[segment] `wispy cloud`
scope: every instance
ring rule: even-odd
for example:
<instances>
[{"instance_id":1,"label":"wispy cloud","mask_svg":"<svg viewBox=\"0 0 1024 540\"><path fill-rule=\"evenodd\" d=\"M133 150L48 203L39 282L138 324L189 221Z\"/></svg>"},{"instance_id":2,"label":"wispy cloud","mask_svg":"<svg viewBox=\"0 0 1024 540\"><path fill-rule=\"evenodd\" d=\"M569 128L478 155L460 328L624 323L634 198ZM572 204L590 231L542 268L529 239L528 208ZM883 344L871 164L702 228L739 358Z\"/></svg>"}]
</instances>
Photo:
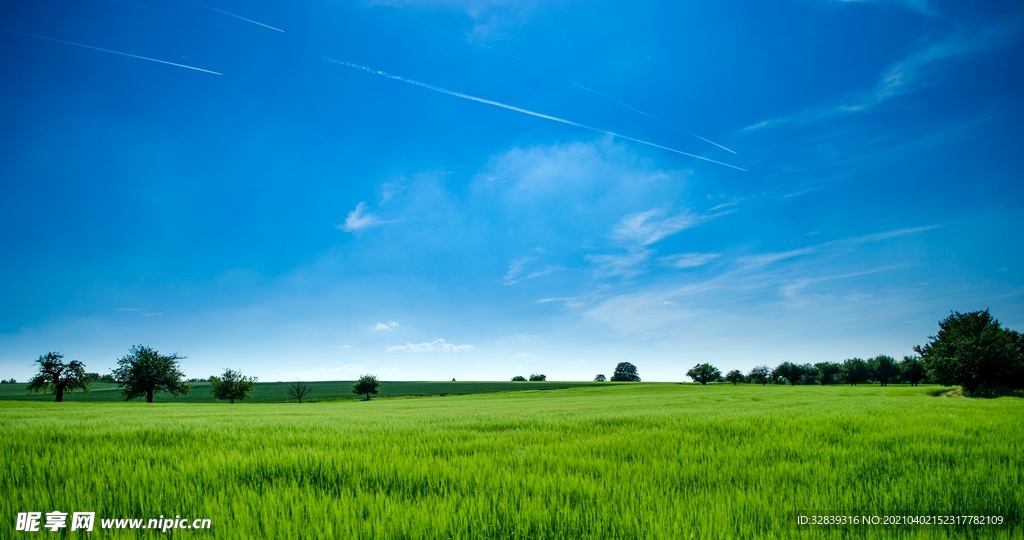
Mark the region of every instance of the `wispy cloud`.
<instances>
[{"instance_id":1,"label":"wispy cloud","mask_svg":"<svg viewBox=\"0 0 1024 540\"><path fill-rule=\"evenodd\" d=\"M610 254L588 255L584 258L598 266L595 275L597 278L619 276L629 279L637 276L647 271L645 264L650 257L652 250L633 251L625 254Z\"/></svg>"},{"instance_id":2,"label":"wispy cloud","mask_svg":"<svg viewBox=\"0 0 1024 540\"><path fill-rule=\"evenodd\" d=\"M691 252L672 255L661 257L660 261L675 268L682 269L701 266L707 264L721 256L719 253L695 253Z\"/></svg>"},{"instance_id":3,"label":"wispy cloud","mask_svg":"<svg viewBox=\"0 0 1024 540\"><path fill-rule=\"evenodd\" d=\"M432 342L426 342L417 344L409 343L402 345L387 347L387 352L461 352L473 349L473 346L469 344L457 345L447 342L443 339L439 339Z\"/></svg>"},{"instance_id":4,"label":"wispy cloud","mask_svg":"<svg viewBox=\"0 0 1024 540\"><path fill-rule=\"evenodd\" d=\"M400 326L400 324L395 321L388 321L386 322L379 322L373 327L371 329L376 331L389 330Z\"/></svg>"},{"instance_id":5,"label":"wispy cloud","mask_svg":"<svg viewBox=\"0 0 1024 540\"><path fill-rule=\"evenodd\" d=\"M381 220L376 216L366 211L366 206L365 202L360 202L347 216L345 222L336 226L337 229L353 233L371 227L386 223L386 221Z\"/></svg>"},{"instance_id":6,"label":"wispy cloud","mask_svg":"<svg viewBox=\"0 0 1024 540\"><path fill-rule=\"evenodd\" d=\"M541 277L552 273L561 269L561 267L554 265L547 265L540 269L527 272L526 271L530 262L535 259L532 257L523 257L511 261L508 270L502 279L502 283L507 286L515 285L521 281Z\"/></svg>"},{"instance_id":7,"label":"wispy cloud","mask_svg":"<svg viewBox=\"0 0 1024 540\"><path fill-rule=\"evenodd\" d=\"M743 128L744 133L787 124L808 124L832 117L868 111L888 100L913 91L922 85L922 80L935 71L938 65L966 59L978 53L1004 45L1020 38L1021 17L1013 17L998 24L992 25L981 30L968 33L961 32L946 40L923 47L909 54L889 67L881 76L871 90L848 97L841 104L824 106L813 106L788 116L761 121Z\"/></svg>"},{"instance_id":8,"label":"wispy cloud","mask_svg":"<svg viewBox=\"0 0 1024 540\"><path fill-rule=\"evenodd\" d=\"M661 209L653 209L625 216L613 229L611 236L615 239L646 246L698 224L706 218L685 211L672 215L665 216L665 211Z\"/></svg>"}]
</instances>

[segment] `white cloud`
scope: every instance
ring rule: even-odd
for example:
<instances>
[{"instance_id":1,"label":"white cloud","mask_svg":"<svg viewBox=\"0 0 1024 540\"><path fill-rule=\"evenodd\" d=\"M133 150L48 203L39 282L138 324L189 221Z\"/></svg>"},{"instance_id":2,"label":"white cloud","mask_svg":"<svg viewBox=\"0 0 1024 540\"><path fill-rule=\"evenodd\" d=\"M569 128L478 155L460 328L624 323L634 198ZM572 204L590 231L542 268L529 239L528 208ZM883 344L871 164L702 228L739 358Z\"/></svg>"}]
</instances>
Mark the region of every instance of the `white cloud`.
<instances>
[{"instance_id":1,"label":"white cloud","mask_svg":"<svg viewBox=\"0 0 1024 540\"><path fill-rule=\"evenodd\" d=\"M717 253L691 253L678 254L662 257L660 260L675 268L682 269L700 266L707 264L721 256Z\"/></svg>"},{"instance_id":2,"label":"white cloud","mask_svg":"<svg viewBox=\"0 0 1024 540\"><path fill-rule=\"evenodd\" d=\"M634 251L620 255L605 254L599 255L587 255L585 259L599 266L595 273L597 277L602 277L621 276L627 278L631 278L646 272L646 268L645 264L653 251L645 249L641 251Z\"/></svg>"},{"instance_id":3,"label":"white cloud","mask_svg":"<svg viewBox=\"0 0 1024 540\"><path fill-rule=\"evenodd\" d=\"M385 330L389 330L396 327L398 327L401 325L395 321L388 321L386 322L379 322L371 329L376 331Z\"/></svg>"},{"instance_id":4,"label":"white cloud","mask_svg":"<svg viewBox=\"0 0 1024 540\"><path fill-rule=\"evenodd\" d=\"M683 212L662 218L665 213L662 209L652 209L625 216L614 228L612 232L613 238L646 246L691 227L701 222L702 218L687 212Z\"/></svg>"},{"instance_id":5,"label":"white cloud","mask_svg":"<svg viewBox=\"0 0 1024 540\"><path fill-rule=\"evenodd\" d=\"M375 216L366 211L366 206L365 202L360 202L347 216L345 222L336 226L336 228L344 231L353 233L370 227L382 224L386 222L379 219Z\"/></svg>"},{"instance_id":6,"label":"white cloud","mask_svg":"<svg viewBox=\"0 0 1024 540\"><path fill-rule=\"evenodd\" d=\"M868 111L877 105L895 97L911 92L921 85L920 80L937 64L963 59L979 52L992 49L1018 39L1021 25L1020 17L1011 17L1005 21L968 35L961 33L951 38L928 46L911 53L890 66L882 75L871 90L849 97L845 103L829 106L813 106L789 116L762 121L746 127L741 131L749 132L791 123L808 124L827 118L853 113ZM925 3L909 0L903 4Z\"/></svg>"},{"instance_id":7,"label":"white cloud","mask_svg":"<svg viewBox=\"0 0 1024 540\"><path fill-rule=\"evenodd\" d=\"M469 344L457 345L447 342L443 339L439 339L432 342L427 342L416 344L408 343L405 345L392 346L385 349L389 352L399 352L403 351L412 352L459 352L471 350L473 346Z\"/></svg>"}]
</instances>

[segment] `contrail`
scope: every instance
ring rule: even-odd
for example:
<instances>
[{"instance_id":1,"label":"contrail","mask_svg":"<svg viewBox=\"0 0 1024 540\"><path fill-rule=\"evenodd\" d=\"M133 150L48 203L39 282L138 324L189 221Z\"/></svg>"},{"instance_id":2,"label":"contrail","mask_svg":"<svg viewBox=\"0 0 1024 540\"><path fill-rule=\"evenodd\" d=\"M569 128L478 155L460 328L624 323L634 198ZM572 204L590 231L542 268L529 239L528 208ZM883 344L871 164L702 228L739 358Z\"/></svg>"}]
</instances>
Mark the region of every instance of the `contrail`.
<instances>
[{"instance_id":1,"label":"contrail","mask_svg":"<svg viewBox=\"0 0 1024 540\"><path fill-rule=\"evenodd\" d=\"M485 44L477 42L467 38L463 38L468 42L473 44L503 55L516 60L520 59L512 55L491 47ZM419 22L434 29L447 34L454 37L459 37L454 34L436 26L421 20Z\"/></svg>"},{"instance_id":2,"label":"contrail","mask_svg":"<svg viewBox=\"0 0 1024 540\"><path fill-rule=\"evenodd\" d=\"M190 0L185 0L186 2L211 10L218 12L225 15L233 17L273 30L284 33L284 30L262 23L225 11L197 2Z\"/></svg>"},{"instance_id":3,"label":"contrail","mask_svg":"<svg viewBox=\"0 0 1024 540\"><path fill-rule=\"evenodd\" d=\"M159 63L188 69L218 75L223 75L221 73L192 66L141 56L102 48L43 36L0 28L0 31L61 43L84 48L135 58Z\"/></svg>"},{"instance_id":4,"label":"contrail","mask_svg":"<svg viewBox=\"0 0 1024 540\"><path fill-rule=\"evenodd\" d=\"M663 123L681 131L689 135L713 145L736 155L736 152L722 145L681 128L670 123L662 119L628 105L607 95L581 85L573 81L569 81L574 85L584 90L605 98L633 111Z\"/></svg>"},{"instance_id":5,"label":"contrail","mask_svg":"<svg viewBox=\"0 0 1024 540\"><path fill-rule=\"evenodd\" d=\"M350 67L445 94L518 112L529 115L581 128L668 151L742 171L746 172L746 170L736 166L701 156L685 152L657 144L612 132L582 124L565 119L502 103L450 90L367 67L361 65L311 53L311 55L325 61Z\"/></svg>"}]
</instances>

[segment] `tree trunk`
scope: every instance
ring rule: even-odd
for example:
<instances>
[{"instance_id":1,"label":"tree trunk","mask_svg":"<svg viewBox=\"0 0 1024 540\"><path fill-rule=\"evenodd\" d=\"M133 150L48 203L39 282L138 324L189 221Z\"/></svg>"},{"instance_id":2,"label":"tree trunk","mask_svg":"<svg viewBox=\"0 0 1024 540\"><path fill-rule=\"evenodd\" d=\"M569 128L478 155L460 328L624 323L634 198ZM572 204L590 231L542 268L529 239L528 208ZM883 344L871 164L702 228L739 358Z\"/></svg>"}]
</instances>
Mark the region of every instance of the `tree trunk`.
<instances>
[{"instance_id":1,"label":"tree trunk","mask_svg":"<svg viewBox=\"0 0 1024 540\"><path fill-rule=\"evenodd\" d=\"M152 390L148 390L146 394L146 397L147 403L152 403L153 401L154 392Z\"/></svg>"},{"instance_id":2,"label":"tree trunk","mask_svg":"<svg viewBox=\"0 0 1024 540\"><path fill-rule=\"evenodd\" d=\"M58 386L55 388L56 402L62 402L63 400L64 391L64 387L62 386Z\"/></svg>"},{"instance_id":3,"label":"tree trunk","mask_svg":"<svg viewBox=\"0 0 1024 540\"><path fill-rule=\"evenodd\" d=\"M234 404L235 402L234 398L230 398L230 404Z\"/></svg>"}]
</instances>

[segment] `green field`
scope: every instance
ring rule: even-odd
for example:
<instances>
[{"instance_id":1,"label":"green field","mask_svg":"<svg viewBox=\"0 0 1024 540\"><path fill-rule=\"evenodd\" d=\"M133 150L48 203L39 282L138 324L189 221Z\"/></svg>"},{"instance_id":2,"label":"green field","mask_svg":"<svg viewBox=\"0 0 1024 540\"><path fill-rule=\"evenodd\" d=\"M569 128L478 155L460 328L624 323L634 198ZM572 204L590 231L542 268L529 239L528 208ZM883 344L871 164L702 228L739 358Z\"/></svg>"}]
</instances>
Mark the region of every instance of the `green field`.
<instances>
[{"instance_id":1,"label":"green field","mask_svg":"<svg viewBox=\"0 0 1024 540\"><path fill-rule=\"evenodd\" d=\"M597 385L602 383L584 382L469 382L400 381L383 383L379 388L380 396L389 397L431 396L473 394L525 390L552 390ZM310 393L303 401L313 402L363 399L352 392L353 381L321 381L304 383L310 387ZM288 389L295 383L285 382L256 383L253 393L243 401L250 403L281 403L293 401L288 395ZM109 383L93 383L90 393L78 391L64 396L65 402L119 402L123 400L117 385ZM182 397L164 393L155 395L154 402L201 403L215 403L209 382L192 383L190 392ZM0 384L0 400L54 401L53 394L32 394L27 391L27 383Z\"/></svg>"},{"instance_id":2,"label":"green field","mask_svg":"<svg viewBox=\"0 0 1024 540\"><path fill-rule=\"evenodd\" d=\"M164 515L211 519L212 530L131 531L97 530L82 538L336 539L341 538L941 538L950 537L1021 538L1024 534L1024 399L933 398L926 388L655 384L637 383L550 390L298 404L244 403L63 403L0 401L0 450L6 470L1 481L4 537L36 537L12 532L17 511L95 511L100 518L153 518ZM841 528L800 530L794 524L797 513L904 515L1000 514L1010 525L985 528Z\"/></svg>"}]
</instances>

